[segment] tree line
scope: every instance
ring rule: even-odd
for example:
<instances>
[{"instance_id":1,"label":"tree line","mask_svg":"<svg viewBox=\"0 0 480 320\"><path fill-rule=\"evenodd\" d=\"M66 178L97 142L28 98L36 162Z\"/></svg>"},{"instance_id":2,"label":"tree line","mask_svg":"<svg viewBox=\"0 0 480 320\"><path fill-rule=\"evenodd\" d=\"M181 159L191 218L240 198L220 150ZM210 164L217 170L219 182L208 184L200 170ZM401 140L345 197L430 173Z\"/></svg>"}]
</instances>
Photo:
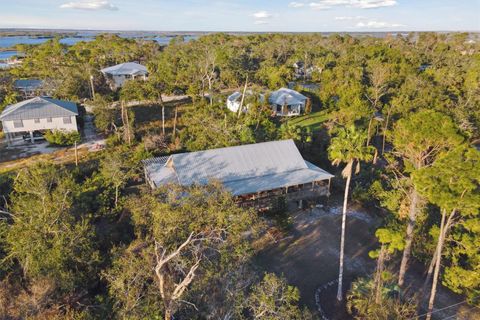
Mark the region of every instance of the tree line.
<instances>
[{"instance_id":1,"label":"tree line","mask_svg":"<svg viewBox=\"0 0 480 320\"><path fill-rule=\"evenodd\" d=\"M348 203L354 201L383 210L383 225L376 231L379 247L370 256L377 261L374 275L356 280L349 289L342 286L342 267L340 263L338 298L342 300L347 289L346 305L356 318L409 319L422 308L431 313L440 284L464 296L471 305L479 305L480 286L479 253L480 155L474 144L479 137L480 113L480 56L477 44L468 42L468 34L421 33L380 39L368 37L275 34L239 36L213 34L186 43L177 38L164 49L151 42L138 42L113 36L100 36L94 41L66 47L54 40L39 46L22 48L27 54L23 65L10 71L2 83L0 99L4 105L18 99L10 86L14 77L38 77L49 81L56 97L75 101L92 100L97 127L110 136L107 151L75 167L59 168L44 164L1 176L0 190L4 196L1 227L2 289L5 298L2 311L10 317L52 316L78 318L146 318L165 317L194 318L301 319L313 316L298 306L299 292L281 278L268 274L264 278L252 277L253 242L263 229L263 220L251 212L236 208L227 192L218 185L189 189L186 200L178 200L185 190L163 190L153 193L137 185L141 175L140 160L153 155L182 150L190 151L286 138L295 138L308 160L342 166L337 175L345 177L343 220L348 219ZM293 126L288 121L272 118L267 104L249 96L251 108L245 115L226 111L223 92L247 86L258 91L278 88L292 81L318 84L320 88L307 91L317 101L311 116L320 109L326 116L319 131ZM131 100L157 101L164 119L166 108L173 109L174 130L142 133L134 108L124 107ZM130 81L119 91L110 90L98 70L104 66L134 60L148 65L150 74L147 81ZM425 266L424 284L418 292L408 291L409 266L416 260ZM194 102L180 112L163 101L162 96L188 94ZM293 64L298 61L314 68L307 79L296 79ZM348 229L342 228L342 242L348 235ZM95 96L91 91L90 75L94 80ZM119 108L111 108L111 102L121 101Z\"/></svg>"}]
</instances>

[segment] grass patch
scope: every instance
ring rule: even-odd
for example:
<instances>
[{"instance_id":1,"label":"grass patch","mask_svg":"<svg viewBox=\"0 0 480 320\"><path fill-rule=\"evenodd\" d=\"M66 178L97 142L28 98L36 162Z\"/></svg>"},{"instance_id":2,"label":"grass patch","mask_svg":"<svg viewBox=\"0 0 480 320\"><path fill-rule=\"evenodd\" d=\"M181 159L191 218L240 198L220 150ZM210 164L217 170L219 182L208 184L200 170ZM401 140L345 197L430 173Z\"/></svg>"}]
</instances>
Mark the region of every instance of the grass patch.
<instances>
[{"instance_id":1,"label":"grass patch","mask_svg":"<svg viewBox=\"0 0 480 320\"><path fill-rule=\"evenodd\" d=\"M327 110L323 110L319 111L313 112L312 113L297 117L290 119L289 122L292 125L297 125L301 127L308 127L313 131L318 131L320 130L323 123L327 120L328 120L329 114Z\"/></svg>"},{"instance_id":2,"label":"grass patch","mask_svg":"<svg viewBox=\"0 0 480 320\"><path fill-rule=\"evenodd\" d=\"M33 155L25 158L17 159L6 162L0 163L0 173L5 173L10 171L14 171L19 169L31 166L39 162L52 162L56 164L60 164L67 165L75 163L75 155L74 148L66 148L52 153L46 154ZM87 148L78 148L78 158L79 162L85 161L99 156L102 152L89 152Z\"/></svg>"}]
</instances>

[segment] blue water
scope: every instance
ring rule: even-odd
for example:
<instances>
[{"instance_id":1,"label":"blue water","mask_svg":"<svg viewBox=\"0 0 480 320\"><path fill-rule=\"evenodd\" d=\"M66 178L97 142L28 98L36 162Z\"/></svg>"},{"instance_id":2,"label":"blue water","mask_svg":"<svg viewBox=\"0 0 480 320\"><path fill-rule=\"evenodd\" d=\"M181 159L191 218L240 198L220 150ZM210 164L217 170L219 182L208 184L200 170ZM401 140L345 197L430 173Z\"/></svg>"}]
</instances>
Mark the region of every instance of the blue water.
<instances>
[{"instance_id":1,"label":"blue water","mask_svg":"<svg viewBox=\"0 0 480 320\"><path fill-rule=\"evenodd\" d=\"M28 36L17 36L13 37L0 37L0 48L9 48L14 46L18 44L40 44L48 40L49 39L43 38L32 38Z\"/></svg>"},{"instance_id":2,"label":"blue water","mask_svg":"<svg viewBox=\"0 0 480 320\"><path fill-rule=\"evenodd\" d=\"M53 38L47 37L38 38L26 36L13 36L11 37L0 37L0 48L10 48L18 44L24 44L35 45L43 43ZM93 37L68 37L60 39L60 42L68 45L72 45L80 41L89 41L93 40Z\"/></svg>"},{"instance_id":3,"label":"blue water","mask_svg":"<svg viewBox=\"0 0 480 320\"><path fill-rule=\"evenodd\" d=\"M0 61L6 60L13 56L17 54L17 52L13 50L8 50L10 51L0 51Z\"/></svg>"},{"instance_id":4,"label":"blue water","mask_svg":"<svg viewBox=\"0 0 480 320\"><path fill-rule=\"evenodd\" d=\"M160 37L146 38L149 40L154 40L161 45L168 45L172 39L176 38L175 37L171 37L163 36L164 37ZM185 42L189 42L189 41L198 39L198 36L186 35L188 36L183 36Z\"/></svg>"},{"instance_id":5,"label":"blue water","mask_svg":"<svg viewBox=\"0 0 480 320\"><path fill-rule=\"evenodd\" d=\"M22 44L35 45L41 44L53 38L47 37L38 38L27 36L13 36L11 37L0 37L0 48L11 48L18 44ZM133 38L149 40L153 40L157 41L161 45L168 45L175 36L166 36L150 37L140 34L136 35L119 35L126 38ZM67 45L73 45L81 41L90 41L94 40L95 34L87 33L89 34L81 34L77 37L66 37L61 39L60 42ZM0 62L4 61L17 54L17 51L13 50L9 50L7 51L0 51ZM187 35L183 37L186 42L193 40L198 39L198 36L194 35ZM0 68L4 67L6 66L1 65Z\"/></svg>"},{"instance_id":6,"label":"blue water","mask_svg":"<svg viewBox=\"0 0 480 320\"><path fill-rule=\"evenodd\" d=\"M53 38L49 37L37 38L28 36L14 36L10 37L0 37L0 48L9 48L13 47L18 44L29 44L34 45L43 43ZM81 41L91 41L94 39L94 35L90 34L80 35L77 37L69 37L63 38L59 41L63 44L69 45L73 45ZM169 36L149 37L150 36L135 35L131 36L127 35L119 35L126 38L143 38L147 40L153 40L157 41L160 45L167 45L173 37ZM184 36L185 41L189 41L198 38L198 36L186 35L188 36Z\"/></svg>"}]
</instances>

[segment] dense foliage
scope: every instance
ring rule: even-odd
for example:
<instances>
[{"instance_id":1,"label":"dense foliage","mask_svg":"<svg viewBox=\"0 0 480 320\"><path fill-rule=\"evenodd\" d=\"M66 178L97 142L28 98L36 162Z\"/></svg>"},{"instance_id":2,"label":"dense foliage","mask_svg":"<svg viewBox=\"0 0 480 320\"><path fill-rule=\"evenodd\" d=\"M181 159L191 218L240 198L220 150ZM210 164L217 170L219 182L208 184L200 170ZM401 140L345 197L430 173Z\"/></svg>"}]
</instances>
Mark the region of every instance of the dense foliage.
<instances>
[{"instance_id":1,"label":"dense foliage","mask_svg":"<svg viewBox=\"0 0 480 320\"><path fill-rule=\"evenodd\" d=\"M58 130L54 130L52 131L47 131L44 136L47 141L53 145L62 146L71 146L75 144L75 142L80 142L81 138L80 133L76 131L68 132Z\"/></svg>"},{"instance_id":2,"label":"dense foliage","mask_svg":"<svg viewBox=\"0 0 480 320\"><path fill-rule=\"evenodd\" d=\"M305 158L315 163L341 165L335 191L343 192L342 172L346 182L344 197L346 212L351 198L371 208L382 207L382 224L376 232L379 247L370 254L377 264L372 276L355 280L347 296L347 308L356 318L405 319L414 317L418 307L428 302L431 311L439 283L465 297L470 304L479 306L480 173L479 152L475 145L480 137L480 45L467 41L469 34L414 33L383 38L309 34L260 34L241 36L214 34L187 42L175 38L166 48L149 41L135 41L112 35L99 35L94 41L65 46L55 39L38 46L18 46L26 55L23 65L1 72L0 109L23 98L13 90L12 83L15 78L38 78L44 80L46 93L92 106L96 126L107 138L107 150L90 156L75 167L42 163L0 175L0 318L141 319L295 319L308 319L314 316L300 307L300 292L280 277L258 271L253 260L255 239L262 233L264 220L255 213L238 208L232 198L218 183L187 189L172 187L153 192L142 185L141 160L153 155L199 150L281 139L294 139ZM267 102L269 91L291 83L310 99L307 115L292 119L274 118ZM130 60L146 64L150 73L147 81L128 81L123 88L114 91L98 69ZM414 260L425 266L426 282L414 297L408 290L409 266ZM226 94L248 88L255 93L244 97L248 112L233 113L225 107ZM54 143L67 146L77 139L54 132L46 136ZM299 80L293 63L303 61L311 72ZM342 235L348 239L348 228Z\"/></svg>"}]
</instances>

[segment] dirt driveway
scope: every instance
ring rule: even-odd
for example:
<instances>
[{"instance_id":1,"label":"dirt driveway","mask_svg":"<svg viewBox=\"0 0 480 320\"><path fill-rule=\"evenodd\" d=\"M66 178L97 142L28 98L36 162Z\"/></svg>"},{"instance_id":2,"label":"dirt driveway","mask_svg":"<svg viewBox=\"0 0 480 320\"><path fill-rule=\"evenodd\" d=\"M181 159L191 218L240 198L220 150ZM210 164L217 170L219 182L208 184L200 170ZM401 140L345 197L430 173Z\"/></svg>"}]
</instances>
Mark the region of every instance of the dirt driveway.
<instances>
[{"instance_id":1,"label":"dirt driveway","mask_svg":"<svg viewBox=\"0 0 480 320\"><path fill-rule=\"evenodd\" d=\"M336 279L338 275L338 264L340 237L341 206L332 206L327 209L323 208L316 208L309 210L302 210L293 213L293 224L291 230L287 231L288 236L279 242L270 246L258 254L257 263L268 271L283 275L288 279L289 283L296 286L300 289L302 302L312 310L316 308L315 299L315 291L323 284ZM348 278L371 273L375 264L373 260L368 257L368 252L374 248L376 241L374 235L376 221L365 213L355 210L347 219L347 228L345 266L345 276ZM344 285L349 288L349 282Z\"/></svg>"},{"instance_id":2,"label":"dirt driveway","mask_svg":"<svg viewBox=\"0 0 480 320\"><path fill-rule=\"evenodd\" d=\"M299 288L301 295L301 302L313 310L317 310L315 295L318 288L327 283L337 279L338 273L341 215L341 204L332 202L329 207L304 210L294 210L292 214L293 222L291 228L285 232L283 239L269 245L257 254L255 262L263 270L285 276L289 283ZM344 289L349 290L352 279L374 273L375 261L368 256L369 251L376 248L375 232L381 220L370 215L363 209L352 205L349 209L347 220L345 256ZM322 307L330 319L350 319L343 307L335 306L336 283L325 292L321 298ZM442 287L437 296L436 308L440 309L463 300L463 299ZM409 276L407 280L411 285L420 287L423 283L423 267L416 264L409 269ZM436 313L434 319L441 319L455 315L457 308L450 308L440 312Z\"/></svg>"}]
</instances>

